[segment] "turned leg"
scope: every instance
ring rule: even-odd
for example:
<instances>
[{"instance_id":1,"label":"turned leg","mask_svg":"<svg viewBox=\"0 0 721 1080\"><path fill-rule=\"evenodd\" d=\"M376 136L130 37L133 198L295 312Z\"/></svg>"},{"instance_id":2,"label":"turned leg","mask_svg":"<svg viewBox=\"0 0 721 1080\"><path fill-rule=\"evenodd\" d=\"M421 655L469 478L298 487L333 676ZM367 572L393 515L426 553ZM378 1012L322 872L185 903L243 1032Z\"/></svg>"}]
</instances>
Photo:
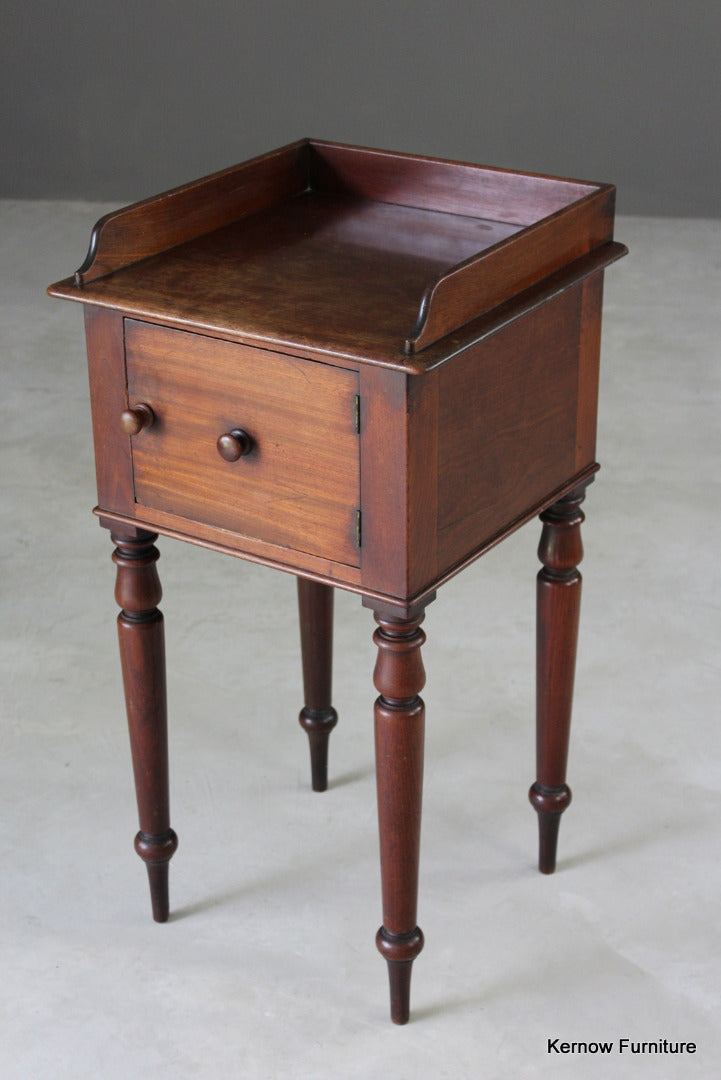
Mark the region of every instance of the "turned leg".
<instances>
[{"instance_id":1,"label":"turned leg","mask_svg":"<svg viewBox=\"0 0 721 1080\"><path fill-rule=\"evenodd\" d=\"M163 616L157 608L162 592L156 566L159 551L152 545L157 536L134 528L111 534L116 547L113 558L117 568L115 598L122 610L118 617L118 633L140 827L134 847L146 864L149 879L153 916L156 921L163 922L168 919L168 864L179 843L169 821L169 785Z\"/></svg>"},{"instance_id":2,"label":"turned leg","mask_svg":"<svg viewBox=\"0 0 721 1080\"><path fill-rule=\"evenodd\" d=\"M582 579L577 567L583 556L580 526L584 519L580 506L585 493L582 487L564 497L540 515L543 526L538 554L543 566L537 577L537 779L530 789L529 798L539 816L539 870L545 874L555 871L558 832L561 814L571 802L571 791L565 782L571 717Z\"/></svg>"},{"instance_id":3,"label":"turned leg","mask_svg":"<svg viewBox=\"0 0 721 1080\"><path fill-rule=\"evenodd\" d=\"M420 627L423 614L402 621L375 613L379 626L373 637L379 651L373 681L380 694L375 704L375 741L383 910L383 924L376 935L376 946L388 963L392 1020L399 1025L409 1020L410 983L412 963L423 947L424 937L417 923L417 903L424 746L424 704L418 693L426 682L420 649L426 637Z\"/></svg>"},{"instance_id":4,"label":"turned leg","mask_svg":"<svg viewBox=\"0 0 721 1080\"><path fill-rule=\"evenodd\" d=\"M328 742L330 734L337 722L337 713L331 705L334 587L298 577L298 598L304 690L304 705L299 716L299 721L309 737L313 791L321 792L327 789Z\"/></svg>"}]
</instances>

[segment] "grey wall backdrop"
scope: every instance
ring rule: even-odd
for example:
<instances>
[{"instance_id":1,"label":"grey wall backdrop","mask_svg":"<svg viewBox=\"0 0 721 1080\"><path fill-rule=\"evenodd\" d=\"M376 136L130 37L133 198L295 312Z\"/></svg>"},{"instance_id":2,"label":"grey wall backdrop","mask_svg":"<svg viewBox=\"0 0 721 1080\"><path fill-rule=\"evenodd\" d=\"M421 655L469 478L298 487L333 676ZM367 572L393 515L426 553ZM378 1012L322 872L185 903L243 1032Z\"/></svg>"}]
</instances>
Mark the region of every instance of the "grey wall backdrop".
<instances>
[{"instance_id":1,"label":"grey wall backdrop","mask_svg":"<svg viewBox=\"0 0 721 1080\"><path fill-rule=\"evenodd\" d=\"M1 1L0 67L2 94L0 196L18 198L50 197L134 200L305 135L617 183L620 213L721 216L721 1L712 0L514 0L510 3L455 0L366 2L275 0L235 2L228 0L71 0L66 5L33 0Z\"/></svg>"}]
</instances>

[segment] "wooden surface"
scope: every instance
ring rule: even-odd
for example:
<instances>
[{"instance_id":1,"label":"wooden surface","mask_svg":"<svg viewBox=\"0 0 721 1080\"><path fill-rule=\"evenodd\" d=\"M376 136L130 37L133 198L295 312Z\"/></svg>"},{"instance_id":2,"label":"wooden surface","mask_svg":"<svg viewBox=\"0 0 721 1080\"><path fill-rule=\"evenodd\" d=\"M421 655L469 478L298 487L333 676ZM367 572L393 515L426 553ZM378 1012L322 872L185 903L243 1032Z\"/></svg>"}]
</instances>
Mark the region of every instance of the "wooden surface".
<instances>
[{"instance_id":1,"label":"wooden surface","mask_svg":"<svg viewBox=\"0 0 721 1080\"><path fill-rule=\"evenodd\" d=\"M438 372L433 372L423 379L411 378L403 372L368 366L361 367L360 376L362 412L361 435L361 459L363 522L362 566L364 583L376 593L384 593L407 600L434 581L437 571L438 443Z\"/></svg>"},{"instance_id":2,"label":"wooden surface","mask_svg":"<svg viewBox=\"0 0 721 1080\"><path fill-rule=\"evenodd\" d=\"M330 734L337 722L337 714L332 705L332 674L334 591L332 587L299 577L297 583L304 695L304 704L298 719L309 738L312 789L319 792L326 790L328 781L328 746Z\"/></svg>"},{"instance_id":3,"label":"wooden surface","mask_svg":"<svg viewBox=\"0 0 721 1080\"><path fill-rule=\"evenodd\" d=\"M337 719L331 701L333 584L359 592L376 617L375 733L383 918L375 943L388 963L393 1021L408 1021L411 966L424 944L417 917L424 722L421 621L439 585L542 510L538 588L537 777L529 795L539 817L541 871L554 870L559 817L570 801L566 770L580 593L580 500L594 473L603 269L626 252L613 238L613 187L305 140L109 216L96 229L82 271L48 291L85 304L101 524L112 528L117 550L120 643L141 828L135 845L148 866L155 918L167 918L167 865L178 841L169 824L163 642L155 531L297 573L304 691L300 721L310 738L313 788L326 788L328 736Z\"/></svg>"},{"instance_id":4,"label":"wooden surface","mask_svg":"<svg viewBox=\"0 0 721 1080\"><path fill-rule=\"evenodd\" d=\"M341 585L350 591L363 593L360 568L303 552L181 517L164 511L139 508L139 516L118 514L96 506L94 512L103 527L111 528L113 524L140 525L165 536L194 544L212 551L234 556L294 574L299 572L310 579L325 583Z\"/></svg>"},{"instance_id":5,"label":"wooden surface","mask_svg":"<svg viewBox=\"0 0 721 1080\"><path fill-rule=\"evenodd\" d=\"M351 565L358 565L359 556L355 538L356 513L359 506L359 441L354 424L354 403L359 383L356 373L141 323L126 322L126 354L129 403L147 402L156 416L154 425L131 439L137 504ZM254 443L253 451L232 464L221 458L217 448L218 436L237 427L247 430Z\"/></svg>"},{"instance_id":6,"label":"wooden surface","mask_svg":"<svg viewBox=\"0 0 721 1080\"><path fill-rule=\"evenodd\" d=\"M225 332L231 331L248 341L279 347L285 342L355 357L394 358L402 364L404 341L417 320L419 305L427 287L449 267L516 231L515 227L463 217L369 201L348 195L308 192L126 268L79 290L70 286L71 297L146 317Z\"/></svg>"},{"instance_id":7,"label":"wooden surface","mask_svg":"<svg viewBox=\"0 0 721 1080\"><path fill-rule=\"evenodd\" d=\"M536 726L537 778L529 792L530 800L537 812L539 825L539 869L543 874L555 871L558 833L560 817L571 801L571 792L566 782L582 580L578 567L583 555L580 527L584 519L580 506L586 490L581 486L541 514L543 527L538 554L543 565L537 576L537 655L536 676L537 722Z\"/></svg>"},{"instance_id":8,"label":"wooden surface","mask_svg":"<svg viewBox=\"0 0 721 1080\"><path fill-rule=\"evenodd\" d=\"M169 912L168 883L168 864L177 847L177 836L170 826L166 683L163 615L157 608L162 592L156 566L159 553L153 544L156 536L139 530L120 529L111 534L116 547L112 557L117 569L115 597L121 609L117 622L120 652L140 827L135 839L135 849L147 866L153 915L157 922L166 922Z\"/></svg>"},{"instance_id":9,"label":"wooden surface","mask_svg":"<svg viewBox=\"0 0 721 1080\"><path fill-rule=\"evenodd\" d=\"M84 310L98 501L101 506L134 518L135 508L130 441L122 428L120 417L128 407L124 348L124 321L119 313L89 306Z\"/></svg>"},{"instance_id":10,"label":"wooden surface","mask_svg":"<svg viewBox=\"0 0 721 1080\"><path fill-rule=\"evenodd\" d=\"M95 225L86 259L75 275L75 285L84 286L124 267L211 231L305 189L307 182L307 148L302 141L107 215Z\"/></svg>"},{"instance_id":11,"label":"wooden surface","mask_svg":"<svg viewBox=\"0 0 721 1080\"><path fill-rule=\"evenodd\" d=\"M576 473L578 354L581 295L576 287L457 359L439 371L438 562L441 571L456 563L475 547Z\"/></svg>"},{"instance_id":12,"label":"wooden surface","mask_svg":"<svg viewBox=\"0 0 721 1080\"><path fill-rule=\"evenodd\" d=\"M612 242L614 189L610 187L306 140L109 216L96 226L88 259L76 276L51 286L51 293L174 325L190 325L251 343L304 348L418 371L423 367L404 355L418 353L569 264Z\"/></svg>"},{"instance_id":13,"label":"wooden surface","mask_svg":"<svg viewBox=\"0 0 721 1080\"><path fill-rule=\"evenodd\" d=\"M585 279L581 285L581 319L579 343L579 362L577 400L575 470L580 471L590 462L595 462L601 340L601 320L604 274L598 273Z\"/></svg>"},{"instance_id":14,"label":"wooden surface","mask_svg":"<svg viewBox=\"0 0 721 1080\"><path fill-rule=\"evenodd\" d=\"M522 227L555 213L579 199L608 186L581 181L520 172L454 161L335 143L314 139L309 141L309 184L314 190L344 192L375 201L471 217L484 216L493 221L508 222Z\"/></svg>"},{"instance_id":15,"label":"wooden surface","mask_svg":"<svg viewBox=\"0 0 721 1080\"><path fill-rule=\"evenodd\" d=\"M424 752L425 706L419 695L425 683L425 673L420 651L426 637L420 627L424 616L422 611L407 619L396 621L376 612L377 629L373 638L378 650L373 682L379 692L374 708L376 768L383 907L383 923L376 937L377 948L388 964L391 1002L391 1018L395 1024L404 1024L409 1020L411 964L423 948L424 937L417 923L417 906Z\"/></svg>"},{"instance_id":16,"label":"wooden surface","mask_svg":"<svg viewBox=\"0 0 721 1080\"><path fill-rule=\"evenodd\" d=\"M614 188L602 188L550 218L541 219L484 256L479 255L444 273L427 291L422 301L418 319L406 342L406 352L418 352L470 321L481 311L487 311L610 241L613 233Z\"/></svg>"}]
</instances>

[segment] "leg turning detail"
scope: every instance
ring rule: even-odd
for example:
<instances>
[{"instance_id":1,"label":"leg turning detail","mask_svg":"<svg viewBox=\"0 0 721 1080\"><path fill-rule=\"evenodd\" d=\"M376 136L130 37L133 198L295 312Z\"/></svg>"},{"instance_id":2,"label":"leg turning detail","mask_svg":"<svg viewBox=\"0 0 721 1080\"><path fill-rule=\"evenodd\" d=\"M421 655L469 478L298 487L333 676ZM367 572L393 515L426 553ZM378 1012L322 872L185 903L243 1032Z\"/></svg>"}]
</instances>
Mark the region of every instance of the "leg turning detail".
<instances>
[{"instance_id":1,"label":"leg turning detail","mask_svg":"<svg viewBox=\"0 0 721 1080\"><path fill-rule=\"evenodd\" d=\"M337 722L337 712L331 705L332 671L334 587L298 577L298 598L304 690L304 704L298 720L309 737L313 791L323 792L327 789L328 743L330 734Z\"/></svg>"},{"instance_id":2,"label":"leg turning detail","mask_svg":"<svg viewBox=\"0 0 721 1080\"><path fill-rule=\"evenodd\" d=\"M378 656L374 674L374 683L380 694L375 704L375 742L383 904L383 923L376 937L377 948L387 961L390 981L391 1019L398 1024L405 1024L409 1018L411 964L423 947L423 935L416 923L423 769L424 725L424 705L419 693L426 681L420 650L426 636L420 628L423 613L413 618L398 620L375 614L379 626L374 635Z\"/></svg>"},{"instance_id":3,"label":"leg turning detail","mask_svg":"<svg viewBox=\"0 0 721 1080\"><path fill-rule=\"evenodd\" d=\"M157 607L162 595L156 564L159 551L152 545L157 535L134 529L111 534L116 547L113 558L117 568L116 599L121 609L118 619L118 634L140 826L135 842L135 849L146 864L150 886L153 917L158 922L166 922L169 912L168 887L168 864L179 843L169 821L169 780L163 615Z\"/></svg>"},{"instance_id":4,"label":"leg turning detail","mask_svg":"<svg viewBox=\"0 0 721 1080\"><path fill-rule=\"evenodd\" d=\"M541 514L543 528L538 553L543 566L537 577L537 778L529 793L530 801L538 813L539 829L539 870L545 874L555 871L557 842L560 817L571 801L571 792L566 783L566 778L582 579L577 567L583 555L580 527L585 517L579 507L585 495L583 487L570 493Z\"/></svg>"}]
</instances>

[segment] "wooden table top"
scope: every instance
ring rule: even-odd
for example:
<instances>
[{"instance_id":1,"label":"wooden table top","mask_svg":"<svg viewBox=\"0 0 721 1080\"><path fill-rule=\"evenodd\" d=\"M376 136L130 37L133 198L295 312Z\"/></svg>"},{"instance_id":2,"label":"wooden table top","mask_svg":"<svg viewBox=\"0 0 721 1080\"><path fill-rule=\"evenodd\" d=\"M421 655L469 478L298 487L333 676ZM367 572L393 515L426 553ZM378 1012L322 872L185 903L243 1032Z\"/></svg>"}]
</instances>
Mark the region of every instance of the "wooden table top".
<instances>
[{"instance_id":1,"label":"wooden table top","mask_svg":"<svg viewBox=\"0 0 721 1080\"><path fill-rule=\"evenodd\" d=\"M518 314L540 300L527 292L565 286L619 257L623 249L612 242L613 187L304 140L296 144L113 213L96 224L86 262L75 275L50 287L51 294L121 311L135 317L277 349L300 350L413 371L426 371L468 345L475 331L470 324L514 299Z\"/></svg>"}]
</instances>

